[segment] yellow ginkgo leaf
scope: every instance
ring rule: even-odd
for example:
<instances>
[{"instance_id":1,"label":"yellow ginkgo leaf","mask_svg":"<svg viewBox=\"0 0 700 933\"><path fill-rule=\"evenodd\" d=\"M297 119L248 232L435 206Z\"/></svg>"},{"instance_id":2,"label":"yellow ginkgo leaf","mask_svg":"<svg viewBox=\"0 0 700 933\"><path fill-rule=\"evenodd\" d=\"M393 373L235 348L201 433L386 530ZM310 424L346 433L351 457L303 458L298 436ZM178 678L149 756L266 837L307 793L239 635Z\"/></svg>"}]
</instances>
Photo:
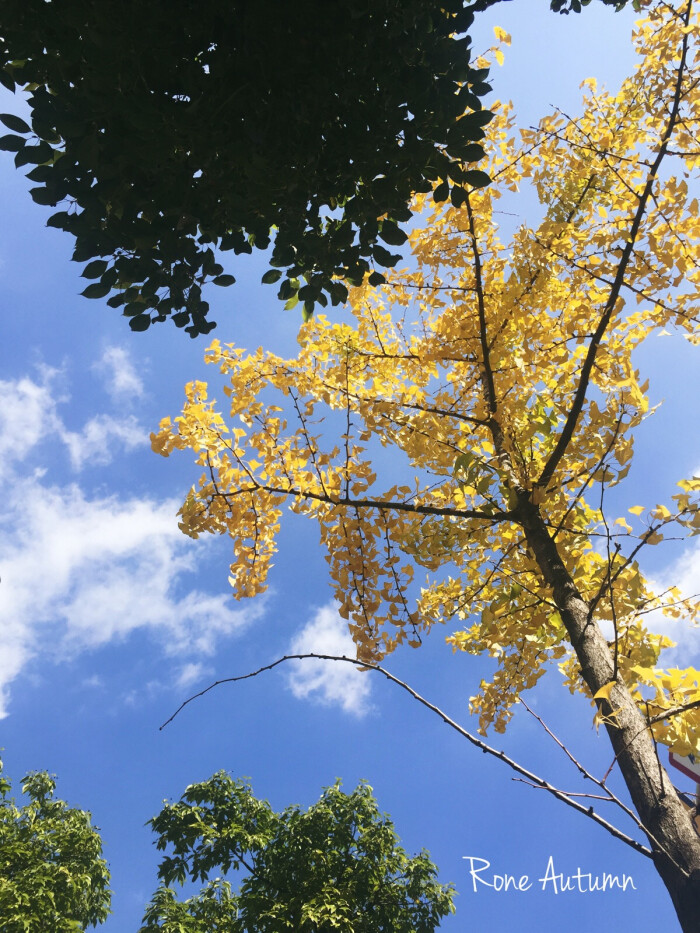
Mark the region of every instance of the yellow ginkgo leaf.
<instances>
[{"instance_id":1,"label":"yellow ginkgo leaf","mask_svg":"<svg viewBox=\"0 0 700 933\"><path fill-rule=\"evenodd\" d=\"M593 698L596 700L603 699L610 702L610 694L613 688L616 686L617 682L614 680L607 683L602 687L595 693Z\"/></svg>"}]
</instances>

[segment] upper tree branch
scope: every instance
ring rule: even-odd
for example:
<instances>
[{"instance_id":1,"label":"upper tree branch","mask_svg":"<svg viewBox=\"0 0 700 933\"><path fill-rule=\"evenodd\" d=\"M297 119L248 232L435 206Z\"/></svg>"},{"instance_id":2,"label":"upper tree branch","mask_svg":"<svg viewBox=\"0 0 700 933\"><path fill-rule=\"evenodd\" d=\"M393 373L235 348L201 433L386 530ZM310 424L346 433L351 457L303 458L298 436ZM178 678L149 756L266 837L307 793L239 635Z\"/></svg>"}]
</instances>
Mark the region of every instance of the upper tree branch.
<instances>
[{"instance_id":1,"label":"upper tree branch","mask_svg":"<svg viewBox=\"0 0 700 933\"><path fill-rule=\"evenodd\" d=\"M548 486L572 438L584 404L595 359L617 303L627 270L656 177L667 151L668 145L678 120L682 95L682 83L685 74L689 35L686 30L683 36L681 57L676 76L673 100L670 113L657 155L652 164L632 222L629 234L624 246L621 259L602 315L587 351L573 403L559 439L542 472L537 485L544 488ZM687 27L692 5L688 4L684 20Z\"/></svg>"},{"instance_id":2,"label":"upper tree branch","mask_svg":"<svg viewBox=\"0 0 700 933\"><path fill-rule=\"evenodd\" d=\"M474 261L474 270L476 285L477 306L479 321L479 330L482 358L484 387L488 409L491 416L495 416L497 409L497 403L494 379L490 358L490 348L488 343L481 258L479 248L474 215L469 194L467 195L466 204L472 250Z\"/></svg>"},{"instance_id":3,"label":"upper tree branch","mask_svg":"<svg viewBox=\"0 0 700 933\"><path fill-rule=\"evenodd\" d=\"M220 492L213 480L213 465L209 465L214 491L211 498L222 498L226 501L237 496L261 491L276 495L292 496L299 499L309 499L333 506L343 506L357 509L372 508L387 511L402 511L416 514L485 520L493 524L511 517L512 513L504 511L488 513L478 510L434 506L407 502L353 498L346 494L335 497L328 493L301 489L290 484L287 488L274 486L257 481L254 476L245 466L244 462L239 461L249 477L252 484L250 487L241 487L232 492Z\"/></svg>"}]
</instances>

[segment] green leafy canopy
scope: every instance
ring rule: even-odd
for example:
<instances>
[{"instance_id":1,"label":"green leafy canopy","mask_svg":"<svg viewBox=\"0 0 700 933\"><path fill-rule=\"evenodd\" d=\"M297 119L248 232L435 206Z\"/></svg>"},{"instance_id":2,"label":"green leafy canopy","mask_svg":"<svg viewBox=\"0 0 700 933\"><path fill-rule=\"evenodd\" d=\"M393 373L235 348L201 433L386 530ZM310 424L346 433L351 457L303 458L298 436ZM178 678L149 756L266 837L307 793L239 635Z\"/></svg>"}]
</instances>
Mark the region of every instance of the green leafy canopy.
<instances>
[{"instance_id":1,"label":"green leafy canopy","mask_svg":"<svg viewBox=\"0 0 700 933\"><path fill-rule=\"evenodd\" d=\"M102 845L98 830L90 824L90 813L69 807L65 802L54 798L55 780L45 772L28 774L22 781L22 791L29 800L19 807L10 795L11 783L0 774L0 910L2 933L79 933L91 925L101 923L108 917L110 904L109 873L106 862L102 858Z\"/></svg>"},{"instance_id":2,"label":"green leafy canopy","mask_svg":"<svg viewBox=\"0 0 700 933\"><path fill-rule=\"evenodd\" d=\"M31 164L32 196L40 204L69 205L52 216L50 223L75 235L75 261L109 257L108 264L84 295L101 298L114 291L110 305L123 308L135 330L170 316L193 335L211 330L201 289L205 281L230 285L215 250L245 253L274 244L271 265L287 272L282 286L309 305L344 302L348 291L338 279L358 282L374 263L385 264L391 254L377 240L399 246L406 238L397 225L411 218L407 205L413 191L426 191L464 156L465 141L448 144L447 131L468 110L461 123L470 124L488 89L483 72L469 68L469 39L463 35L474 17L459 0L426 3L421 0L357 0L332 5L320 0L299 0L293 4L175 0L167 5L104 0L96 17L92 0L9 0L5 7L0 65L4 85L28 90L32 127L10 114L4 124L16 134L3 141L18 165ZM476 123L471 138L484 136Z\"/></svg>"},{"instance_id":3,"label":"green leafy canopy","mask_svg":"<svg viewBox=\"0 0 700 933\"><path fill-rule=\"evenodd\" d=\"M32 125L9 113L1 118L11 133L0 138L0 148L13 153L16 166L30 166L31 196L39 205L62 206L47 222L75 236L74 261L87 262L85 295L121 309L135 332L169 317L193 337L214 328L201 288L208 280L225 287L235 280L222 266L220 252L248 253L274 244L265 283L280 282L278 295L290 308L300 301L307 316L319 305L340 304L348 297L346 283L359 284L367 272L395 264L401 256L381 245L402 246L412 194L434 189L447 198L453 180L453 202L464 198L463 184L482 186L489 178L467 168L482 157L483 125L490 119L480 100L490 90L485 69L471 68L468 30L476 10L492 5L493 0L467 5L461 0L345 0L297 0L293 3L202 0L144 4L129 0L100 0L98 16L93 0L4 0L0 52L0 84L28 91ZM552 7L569 12L562 0L552 0Z\"/></svg>"},{"instance_id":4,"label":"green leafy canopy","mask_svg":"<svg viewBox=\"0 0 700 933\"><path fill-rule=\"evenodd\" d=\"M295 805L279 813L254 796L249 785L220 771L207 781L189 786L179 802L167 805L150 823L158 837L157 848L173 850L163 860L159 872L161 884L148 907L140 933L207 933L211 931L277 933L282 930L346 933L433 933L442 918L452 911L453 887L436 882L436 870L425 851L410 859L400 846L390 819L380 813L370 787L363 782L350 794L342 793L339 782L324 790L319 800L305 811ZM207 881L199 894L180 902L170 884L188 881ZM245 875L236 893L225 876L232 870L242 870Z\"/></svg>"}]
</instances>

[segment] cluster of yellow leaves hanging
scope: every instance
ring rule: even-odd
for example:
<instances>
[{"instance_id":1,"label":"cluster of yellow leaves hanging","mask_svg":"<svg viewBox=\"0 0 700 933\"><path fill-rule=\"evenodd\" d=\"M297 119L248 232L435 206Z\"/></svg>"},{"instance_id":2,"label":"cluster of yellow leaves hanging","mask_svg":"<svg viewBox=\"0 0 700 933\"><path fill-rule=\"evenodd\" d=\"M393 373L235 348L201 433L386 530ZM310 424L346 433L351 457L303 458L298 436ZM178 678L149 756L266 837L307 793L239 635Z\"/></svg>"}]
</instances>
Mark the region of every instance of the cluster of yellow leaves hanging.
<instances>
[{"instance_id":1,"label":"cluster of yellow leaves hanging","mask_svg":"<svg viewBox=\"0 0 700 933\"><path fill-rule=\"evenodd\" d=\"M660 542L667 530L700 533L699 479L685 481L672 506L630 510L626 518L609 519L605 493L627 476L633 453L633 430L648 413L648 402L631 354L653 331L679 330L698 343L700 215L691 187L700 170L697 15L687 27L670 7L661 4L636 29L639 68L615 95L586 82L583 115L573 119L556 112L533 130L515 132L510 106L499 102L487 131L492 186L471 191L461 207L419 199L424 225L410 235L413 261L378 291L366 284L354 292L346 319L332 322L321 315L302 327L299 354L291 359L213 342L206 356L227 378L230 418L223 419L203 382L189 385L182 416L164 420L152 443L157 452L191 448L204 472L180 511L182 531L228 533L235 547L230 580L237 598L263 592L284 507L317 521L340 613L347 619L361 659L379 659L404 640L414 646L436 622L464 623L448 640L455 649L496 658L495 674L471 701L482 728L503 729L520 692L534 685L552 659L557 659L572 690L584 686L552 593L519 522L515 503L524 496L538 508L569 574L610 641L617 669L651 719L655 736L682 754L699 751L700 707L683 708L699 689L698 671L661 671L655 665L668 640L647 630L642 620L653 610L694 620L699 603L675 591L655 594L637 564L642 547ZM533 202L537 193L536 224L511 222L512 213ZM678 119L668 122L672 102Z\"/></svg>"}]
</instances>

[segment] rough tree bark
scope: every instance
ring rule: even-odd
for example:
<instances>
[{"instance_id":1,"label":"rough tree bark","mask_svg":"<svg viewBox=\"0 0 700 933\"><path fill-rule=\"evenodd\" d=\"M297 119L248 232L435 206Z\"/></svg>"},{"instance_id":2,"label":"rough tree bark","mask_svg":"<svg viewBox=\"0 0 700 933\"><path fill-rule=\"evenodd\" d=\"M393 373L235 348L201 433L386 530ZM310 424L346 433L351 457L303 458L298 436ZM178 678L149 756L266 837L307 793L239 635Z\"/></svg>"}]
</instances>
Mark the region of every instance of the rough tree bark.
<instances>
[{"instance_id":1,"label":"rough tree bark","mask_svg":"<svg viewBox=\"0 0 700 933\"><path fill-rule=\"evenodd\" d=\"M581 596L537 507L523 496L518 506L518 515L540 570L549 585L581 667L582 676L593 695L614 679L617 685L610 691L610 701L601 700L607 730L622 775L652 848L655 865L671 897L684 933L698 933L700 929L700 839L660 760L646 723L623 680L615 671L614 659L604 635L592 616L589 605Z\"/></svg>"}]
</instances>

